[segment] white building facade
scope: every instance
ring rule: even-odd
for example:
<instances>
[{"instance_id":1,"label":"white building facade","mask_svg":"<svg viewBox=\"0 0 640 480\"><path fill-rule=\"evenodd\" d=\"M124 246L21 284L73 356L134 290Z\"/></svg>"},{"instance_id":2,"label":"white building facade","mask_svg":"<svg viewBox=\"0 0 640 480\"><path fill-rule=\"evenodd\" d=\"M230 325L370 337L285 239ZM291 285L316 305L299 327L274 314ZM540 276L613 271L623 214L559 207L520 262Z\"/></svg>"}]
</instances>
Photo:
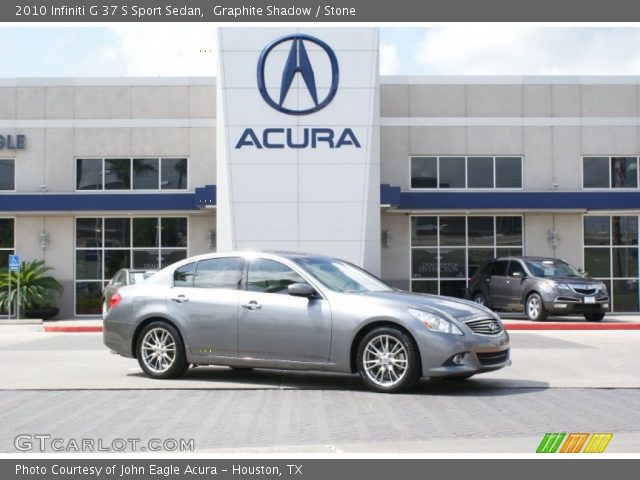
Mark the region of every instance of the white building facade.
<instances>
[{"instance_id":1,"label":"white building facade","mask_svg":"<svg viewBox=\"0 0 640 480\"><path fill-rule=\"evenodd\" d=\"M638 312L638 246L640 126L640 78L633 77L387 77L378 75L378 31L374 28L343 28L221 28L219 35L219 74L217 78L10 79L0 80L0 265L6 266L8 254L19 253L23 260L43 259L66 289L59 302L60 318L100 314L100 290L118 268L159 268L191 255L217 250L264 249L310 251L344 258L367 268L399 288L462 297L470 277L485 260L502 255L542 255L562 258L608 283L615 312Z\"/></svg>"}]
</instances>

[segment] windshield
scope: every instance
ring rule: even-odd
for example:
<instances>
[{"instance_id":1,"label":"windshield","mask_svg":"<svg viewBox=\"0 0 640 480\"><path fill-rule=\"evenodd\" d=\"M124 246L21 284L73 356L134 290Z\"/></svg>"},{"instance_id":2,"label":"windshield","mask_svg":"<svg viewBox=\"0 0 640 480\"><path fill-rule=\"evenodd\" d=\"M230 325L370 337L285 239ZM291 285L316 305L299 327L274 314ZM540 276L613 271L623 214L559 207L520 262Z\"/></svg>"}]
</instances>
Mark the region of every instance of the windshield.
<instances>
[{"instance_id":1,"label":"windshield","mask_svg":"<svg viewBox=\"0 0 640 480\"><path fill-rule=\"evenodd\" d=\"M300 258L295 261L304 268L308 272L329 289L340 292L360 292L383 291L391 291L393 289L369 273L351 264L341 261L329 258Z\"/></svg>"},{"instance_id":2,"label":"windshield","mask_svg":"<svg viewBox=\"0 0 640 480\"><path fill-rule=\"evenodd\" d=\"M565 262L557 260L538 260L534 261L530 260L525 262L532 275L545 278L564 277L584 278L584 274L580 272L572 266Z\"/></svg>"}]
</instances>

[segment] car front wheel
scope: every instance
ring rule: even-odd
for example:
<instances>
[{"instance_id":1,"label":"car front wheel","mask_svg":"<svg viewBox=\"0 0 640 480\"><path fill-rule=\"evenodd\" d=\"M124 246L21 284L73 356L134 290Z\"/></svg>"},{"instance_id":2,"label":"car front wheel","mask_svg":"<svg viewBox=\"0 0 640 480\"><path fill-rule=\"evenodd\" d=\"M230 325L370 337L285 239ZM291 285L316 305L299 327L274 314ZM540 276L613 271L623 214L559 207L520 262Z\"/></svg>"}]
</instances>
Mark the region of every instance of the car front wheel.
<instances>
[{"instance_id":1,"label":"car front wheel","mask_svg":"<svg viewBox=\"0 0 640 480\"><path fill-rule=\"evenodd\" d=\"M484 295L485 294L479 293L475 293L472 298L473 302L474 302L483 306L488 307L487 301Z\"/></svg>"},{"instance_id":2,"label":"car front wheel","mask_svg":"<svg viewBox=\"0 0 640 480\"><path fill-rule=\"evenodd\" d=\"M389 393L397 392L408 389L416 383L418 375L418 355L412 339L399 329L391 327L379 327L366 334L360 343L357 354L357 363L359 374L368 387L375 391Z\"/></svg>"},{"instance_id":3,"label":"car front wheel","mask_svg":"<svg viewBox=\"0 0 640 480\"><path fill-rule=\"evenodd\" d=\"M542 299L539 294L535 293L531 293L527 298L525 304L525 312L530 320L535 321L543 321L547 318L548 314L544 306Z\"/></svg>"},{"instance_id":4,"label":"car front wheel","mask_svg":"<svg viewBox=\"0 0 640 480\"><path fill-rule=\"evenodd\" d=\"M143 371L152 378L163 379L180 377L188 368L189 364L187 363L184 346L181 338L177 330L172 326L164 322L152 322L144 328L139 337L136 351L139 364Z\"/></svg>"},{"instance_id":5,"label":"car front wheel","mask_svg":"<svg viewBox=\"0 0 640 480\"><path fill-rule=\"evenodd\" d=\"M592 322L596 322L600 321L604 318L605 314L604 312L596 312L592 313L585 313L584 315L586 320Z\"/></svg>"}]
</instances>

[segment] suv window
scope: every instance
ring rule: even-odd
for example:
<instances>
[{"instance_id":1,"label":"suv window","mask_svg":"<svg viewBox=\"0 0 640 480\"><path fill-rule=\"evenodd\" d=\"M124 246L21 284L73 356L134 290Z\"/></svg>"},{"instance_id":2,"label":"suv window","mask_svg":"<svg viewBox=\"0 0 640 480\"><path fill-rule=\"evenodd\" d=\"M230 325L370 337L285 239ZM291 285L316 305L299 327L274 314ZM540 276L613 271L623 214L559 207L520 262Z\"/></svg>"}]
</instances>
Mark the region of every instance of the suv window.
<instances>
[{"instance_id":1,"label":"suv window","mask_svg":"<svg viewBox=\"0 0 640 480\"><path fill-rule=\"evenodd\" d=\"M479 273L482 275L490 275L492 270L493 264L493 262L488 262L480 271Z\"/></svg>"},{"instance_id":2,"label":"suv window","mask_svg":"<svg viewBox=\"0 0 640 480\"><path fill-rule=\"evenodd\" d=\"M228 289L238 289L243 263L242 259L238 257L226 257L203 260L198 263L194 279L194 287L199 288Z\"/></svg>"},{"instance_id":3,"label":"suv window","mask_svg":"<svg viewBox=\"0 0 640 480\"><path fill-rule=\"evenodd\" d=\"M193 278L196 266L196 262L192 262L176 269L173 274L174 286L179 287L193 287Z\"/></svg>"},{"instance_id":4,"label":"suv window","mask_svg":"<svg viewBox=\"0 0 640 480\"><path fill-rule=\"evenodd\" d=\"M496 261L493 266L492 273L493 276L506 276L507 272L508 261L504 260L500 260L502 261Z\"/></svg>"},{"instance_id":5,"label":"suv window","mask_svg":"<svg viewBox=\"0 0 640 480\"><path fill-rule=\"evenodd\" d=\"M247 285L247 291L270 293L288 294L288 285L295 283L306 282L300 275L290 268L279 262L267 259L254 259L250 261L248 272Z\"/></svg>"},{"instance_id":6,"label":"suv window","mask_svg":"<svg viewBox=\"0 0 640 480\"><path fill-rule=\"evenodd\" d=\"M509 265L508 276L514 276L514 272L515 273L519 272L523 278L525 274L525 272L524 268L519 261L511 261Z\"/></svg>"}]
</instances>

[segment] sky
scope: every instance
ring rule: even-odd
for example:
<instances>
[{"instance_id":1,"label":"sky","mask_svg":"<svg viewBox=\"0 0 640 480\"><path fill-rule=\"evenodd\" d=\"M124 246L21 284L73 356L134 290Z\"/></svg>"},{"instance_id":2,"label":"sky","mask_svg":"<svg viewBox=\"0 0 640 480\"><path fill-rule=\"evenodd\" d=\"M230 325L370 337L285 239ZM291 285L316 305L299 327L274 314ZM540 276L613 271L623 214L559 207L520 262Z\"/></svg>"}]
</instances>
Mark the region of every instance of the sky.
<instances>
[{"instance_id":1,"label":"sky","mask_svg":"<svg viewBox=\"0 0 640 480\"><path fill-rule=\"evenodd\" d=\"M640 75L640 27L541 27L506 24L450 24L436 27L392 27L380 29L380 70L382 74L415 75ZM211 76L216 74L216 30L211 24L115 24L83 27L0 27L1 77L181 76Z\"/></svg>"}]
</instances>

